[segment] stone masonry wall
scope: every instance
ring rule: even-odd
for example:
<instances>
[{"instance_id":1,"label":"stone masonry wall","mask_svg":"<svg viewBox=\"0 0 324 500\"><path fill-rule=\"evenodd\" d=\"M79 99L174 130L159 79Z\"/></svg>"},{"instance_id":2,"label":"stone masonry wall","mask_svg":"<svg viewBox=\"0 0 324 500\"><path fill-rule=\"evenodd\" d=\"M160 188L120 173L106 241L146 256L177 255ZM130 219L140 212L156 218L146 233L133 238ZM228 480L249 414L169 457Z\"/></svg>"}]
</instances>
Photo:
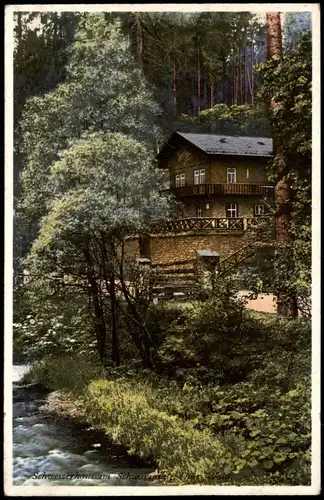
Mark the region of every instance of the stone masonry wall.
<instances>
[{"instance_id":1,"label":"stone masonry wall","mask_svg":"<svg viewBox=\"0 0 324 500\"><path fill-rule=\"evenodd\" d=\"M221 261L248 243L253 238L250 232L239 232L230 234L226 233L216 233L212 234L208 233L194 234L187 233L163 236L157 235L151 236L150 246L151 252L151 259L152 263L164 263L181 260L191 259L195 259L197 250L215 250L220 256ZM126 254L135 258L139 257L139 246L137 238L130 238L126 240Z\"/></svg>"}]
</instances>

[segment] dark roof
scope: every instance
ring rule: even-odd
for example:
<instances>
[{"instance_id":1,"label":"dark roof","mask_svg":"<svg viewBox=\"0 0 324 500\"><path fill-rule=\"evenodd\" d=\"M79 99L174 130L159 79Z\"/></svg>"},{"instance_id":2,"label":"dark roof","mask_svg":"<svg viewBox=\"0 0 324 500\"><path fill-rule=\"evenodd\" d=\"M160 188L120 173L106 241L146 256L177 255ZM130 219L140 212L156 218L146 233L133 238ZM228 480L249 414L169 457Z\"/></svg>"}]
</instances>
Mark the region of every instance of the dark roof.
<instances>
[{"instance_id":1,"label":"dark roof","mask_svg":"<svg viewBox=\"0 0 324 500\"><path fill-rule=\"evenodd\" d=\"M201 134L176 132L176 134L183 138L204 152L208 154L235 155L244 156L248 156L271 157L273 148L272 139L263 137L256 137L234 136L210 134Z\"/></svg>"}]
</instances>

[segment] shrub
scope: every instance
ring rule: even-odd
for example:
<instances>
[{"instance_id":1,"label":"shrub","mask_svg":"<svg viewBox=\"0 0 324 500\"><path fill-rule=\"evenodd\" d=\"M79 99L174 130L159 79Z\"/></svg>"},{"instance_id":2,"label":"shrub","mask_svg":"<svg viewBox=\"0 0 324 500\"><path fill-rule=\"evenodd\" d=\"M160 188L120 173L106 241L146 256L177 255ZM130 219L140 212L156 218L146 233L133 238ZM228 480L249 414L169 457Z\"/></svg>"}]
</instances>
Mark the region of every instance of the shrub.
<instances>
[{"instance_id":1,"label":"shrub","mask_svg":"<svg viewBox=\"0 0 324 500\"><path fill-rule=\"evenodd\" d=\"M218 284L217 289L208 300L195 303L193 307L182 310L183 320L179 322L173 322L169 326L165 340L159 349L159 353L165 365L165 372L169 371L183 381L190 372L205 383L211 383L231 384L246 380L252 371L267 364L271 359L276 358L284 352L297 353L309 348L310 344L310 320L303 318L299 318L293 321L289 321L270 316L267 320L260 316L255 315L244 307L244 300L235 296L228 284Z\"/></svg>"},{"instance_id":2,"label":"shrub","mask_svg":"<svg viewBox=\"0 0 324 500\"><path fill-rule=\"evenodd\" d=\"M310 478L310 366L311 354L309 349L301 353L285 352L250 374L246 381L231 385L204 385L194 374L188 375L184 385L162 377L151 371L138 370L135 365L109 369L104 375L100 367L81 358L47 359L33 366L23 381L40 383L51 389L67 389L74 392L90 423L105 430L117 443L125 446L130 454L135 454L147 460L154 461L165 474L167 480L177 483L226 484L285 484L290 485L309 484ZM110 380L102 379L109 374Z\"/></svg>"},{"instance_id":3,"label":"shrub","mask_svg":"<svg viewBox=\"0 0 324 500\"><path fill-rule=\"evenodd\" d=\"M185 317L184 310L179 307L174 307L171 302L169 304L161 302L162 303L154 304L152 303L149 308L146 320L146 325L154 341L156 346L160 346L165 339L169 326L175 324L181 324L184 320Z\"/></svg>"},{"instance_id":4,"label":"shrub","mask_svg":"<svg viewBox=\"0 0 324 500\"><path fill-rule=\"evenodd\" d=\"M248 382L237 384L222 391L215 392L211 405L212 412L203 416L198 420L199 428L212 430L216 435L223 434L225 441L237 458L235 471L239 472L249 467L252 475L260 475L268 471L272 473L279 473L280 480L296 477L302 482L298 484L308 484L310 480L311 411L310 380L306 377L301 379L297 384L285 391L281 390L280 383L271 380L271 370L265 370L265 375L269 376L270 382L260 387L254 378ZM300 478L300 464L303 464L304 471ZM308 459L308 478L306 473L307 468Z\"/></svg>"},{"instance_id":5,"label":"shrub","mask_svg":"<svg viewBox=\"0 0 324 500\"><path fill-rule=\"evenodd\" d=\"M96 381L90 384L83 397L83 404L91 423L103 428L117 442L125 446L129 452L147 459L153 459L165 474L167 480L184 483L221 484L228 482L232 484L309 484L310 478L310 387L309 378L303 376L297 384L284 391L276 380L269 379L269 383L259 388L260 373L256 373L246 382L224 387L210 386L188 383L181 387L173 381L169 382L155 375L145 378L138 376L107 381Z\"/></svg>"},{"instance_id":6,"label":"shrub","mask_svg":"<svg viewBox=\"0 0 324 500\"><path fill-rule=\"evenodd\" d=\"M91 355L97 352L97 345L93 329L93 325L89 313L87 299L83 296L76 298L68 293L54 301L45 300L40 304L33 298L28 290L24 292L20 291L15 298L16 309L13 327L14 360L30 361L41 360L51 352L51 356L57 356L87 353Z\"/></svg>"},{"instance_id":7,"label":"shrub","mask_svg":"<svg viewBox=\"0 0 324 500\"><path fill-rule=\"evenodd\" d=\"M22 379L22 383L29 384L39 384L50 390L68 390L79 394L93 379L104 377L105 375L102 368L96 360L79 355L72 356L66 355L59 358L48 357L34 364Z\"/></svg>"},{"instance_id":8,"label":"shrub","mask_svg":"<svg viewBox=\"0 0 324 500\"><path fill-rule=\"evenodd\" d=\"M84 396L83 400L87 416L91 423L104 428L114 441L125 446L130 454L136 454L146 459L153 459L164 473L167 480L179 483L193 483L209 484L219 481L228 476L231 470L230 454L217 438L213 438L208 431L198 431L192 428L191 423L166 413L150 406L144 391L135 388L127 381L96 381L90 384Z\"/></svg>"}]
</instances>

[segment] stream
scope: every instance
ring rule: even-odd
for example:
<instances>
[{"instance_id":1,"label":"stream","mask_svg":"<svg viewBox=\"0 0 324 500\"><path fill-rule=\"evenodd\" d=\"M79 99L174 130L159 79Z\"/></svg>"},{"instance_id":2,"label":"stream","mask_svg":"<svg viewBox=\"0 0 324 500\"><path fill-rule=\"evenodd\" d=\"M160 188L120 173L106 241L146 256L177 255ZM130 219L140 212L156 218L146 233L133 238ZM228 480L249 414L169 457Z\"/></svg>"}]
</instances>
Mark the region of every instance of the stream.
<instances>
[{"instance_id":1,"label":"stream","mask_svg":"<svg viewBox=\"0 0 324 500\"><path fill-rule=\"evenodd\" d=\"M140 461L133 457L128 456L124 449L113 444L103 432L94 430L89 426L72 422L65 418L60 418L48 411L40 410L41 406L45 403L47 393L38 388L19 385L19 381L27 370L29 366L15 365L13 371L13 485L19 486L50 485L121 486L144 486L157 485L146 476L155 469L145 467Z\"/></svg>"}]
</instances>

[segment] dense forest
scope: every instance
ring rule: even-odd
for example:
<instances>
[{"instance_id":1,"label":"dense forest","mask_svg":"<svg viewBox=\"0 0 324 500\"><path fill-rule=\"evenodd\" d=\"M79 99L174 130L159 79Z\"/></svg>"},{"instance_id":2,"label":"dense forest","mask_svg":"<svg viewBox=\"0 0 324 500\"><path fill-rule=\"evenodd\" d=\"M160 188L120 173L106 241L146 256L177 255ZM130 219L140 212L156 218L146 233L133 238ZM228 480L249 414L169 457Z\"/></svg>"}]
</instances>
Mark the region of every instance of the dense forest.
<instances>
[{"instance_id":1,"label":"dense forest","mask_svg":"<svg viewBox=\"0 0 324 500\"><path fill-rule=\"evenodd\" d=\"M257 105L257 94L260 84L260 77L255 67L266 60L266 31L264 21L251 13L207 12L192 14L186 13L131 12L127 13L105 13L100 15L109 21L119 22L131 52L142 70L161 108L160 118L164 134L176 128L203 129L214 131L216 118L223 122L230 117L227 109L220 107L213 111L214 120L208 120L209 110L220 104L228 106ZM24 103L32 96L45 94L65 79L65 67L68 60L68 55L78 21L82 18L82 13L55 13L18 13L16 17L15 40L15 71L14 75L15 99L15 123L17 128ZM284 20L283 31L285 53L289 54L296 46L300 34L311 27L311 13L287 13ZM252 113L259 117L264 115L264 109L236 110L235 120ZM261 121L255 131L256 135L270 134L269 126ZM19 159L16 160L15 178L18 183ZM245 126L240 129L241 133L251 133ZM201 116L201 120L185 120ZM19 155L19 146L16 140L17 155ZM233 123L233 133L237 129Z\"/></svg>"},{"instance_id":2,"label":"dense forest","mask_svg":"<svg viewBox=\"0 0 324 500\"><path fill-rule=\"evenodd\" d=\"M14 360L36 362L25 380L63 391L67 400L83 407L88 422L105 430L115 441L157 467L163 480L173 484L310 485L310 397L311 327L309 305L311 285L311 91L312 76L311 13L275 13L262 17L246 12L208 12L41 13L15 13L14 92L15 149L14 288ZM125 255L125 240L131 233L145 237L151 224L171 217L175 204L171 195L161 193L163 177L156 164L156 153L173 130L273 137L274 157L267 167L268 178L276 187L275 225L270 223L257 234L262 241L274 241L273 247L259 250L238 277L235 269L229 277L218 279L208 293L197 285L188 304L152 303L151 285L159 280L159 271L141 266ZM281 315L258 314L245 308L246 301L238 296L244 274L244 288L254 294L271 293L282 301Z\"/></svg>"}]
</instances>

